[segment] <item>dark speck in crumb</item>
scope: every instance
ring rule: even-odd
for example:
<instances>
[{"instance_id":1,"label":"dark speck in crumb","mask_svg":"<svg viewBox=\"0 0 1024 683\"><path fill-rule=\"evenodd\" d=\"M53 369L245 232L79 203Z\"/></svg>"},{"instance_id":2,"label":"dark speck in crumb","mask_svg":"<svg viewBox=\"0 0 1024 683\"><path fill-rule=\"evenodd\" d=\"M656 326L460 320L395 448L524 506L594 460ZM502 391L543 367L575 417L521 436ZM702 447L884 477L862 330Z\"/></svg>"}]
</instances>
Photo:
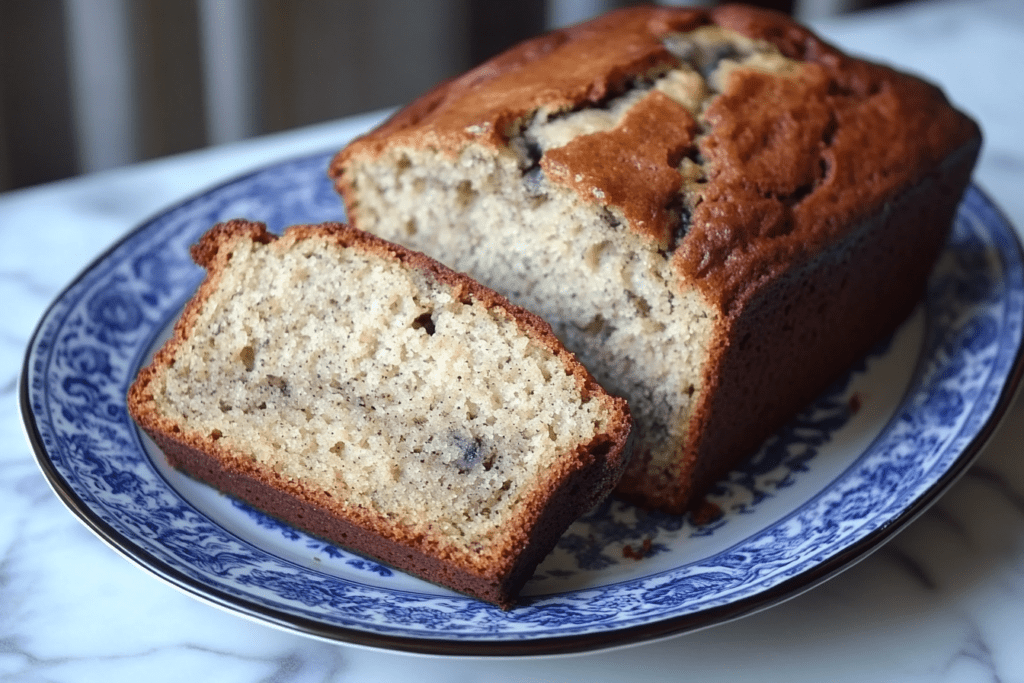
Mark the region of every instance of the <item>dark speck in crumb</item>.
<instances>
[{"instance_id":1,"label":"dark speck in crumb","mask_svg":"<svg viewBox=\"0 0 1024 683\"><path fill-rule=\"evenodd\" d=\"M428 311L420 315L414 319L412 326L415 329L422 329L429 335L433 335L436 330L435 324L432 316L432 312Z\"/></svg>"},{"instance_id":2,"label":"dark speck in crumb","mask_svg":"<svg viewBox=\"0 0 1024 683\"><path fill-rule=\"evenodd\" d=\"M461 455L453 462L462 474L467 472L483 460L483 452L480 441L477 439L460 435L453 435L451 438L452 443Z\"/></svg>"}]
</instances>

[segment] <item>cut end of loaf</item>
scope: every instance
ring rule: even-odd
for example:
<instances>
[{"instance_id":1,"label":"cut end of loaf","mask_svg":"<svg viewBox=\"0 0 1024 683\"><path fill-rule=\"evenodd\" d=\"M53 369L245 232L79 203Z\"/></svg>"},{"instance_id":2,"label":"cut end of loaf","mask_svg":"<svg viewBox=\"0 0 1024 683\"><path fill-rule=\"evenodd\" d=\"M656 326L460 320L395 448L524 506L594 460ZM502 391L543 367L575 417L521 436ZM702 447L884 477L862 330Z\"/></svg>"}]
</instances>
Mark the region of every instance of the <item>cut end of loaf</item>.
<instances>
[{"instance_id":1,"label":"cut end of loaf","mask_svg":"<svg viewBox=\"0 0 1024 683\"><path fill-rule=\"evenodd\" d=\"M257 224L236 223L217 227L193 251L210 274L170 340L133 390L132 409L143 428L215 454L226 469L247 474L346 520L497 585L522 568L520 555L531 546L535 525L550 520L551 497L570 484L580 489L580 500L562 503L579 514L610 490L621 471L629 419L622 402L605 394L537 319L472 282L428 260L342 226L293 227L277 240Z\"/></svg>"}]
</instances>

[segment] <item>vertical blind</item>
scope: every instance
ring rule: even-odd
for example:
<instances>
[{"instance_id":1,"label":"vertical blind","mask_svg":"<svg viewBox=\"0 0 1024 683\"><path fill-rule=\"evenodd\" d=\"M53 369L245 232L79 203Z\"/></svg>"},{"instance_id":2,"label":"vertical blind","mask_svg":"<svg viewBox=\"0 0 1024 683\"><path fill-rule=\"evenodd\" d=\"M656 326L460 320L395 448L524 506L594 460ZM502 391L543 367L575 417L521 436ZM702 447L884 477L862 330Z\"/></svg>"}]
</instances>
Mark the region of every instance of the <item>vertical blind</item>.
<instances>
[{"instance_id":1,"label":"vertical blind","mask_svg":"<svg viewBox=\"0 0 1024 683\"><path fill-rule=\"evenodd\" d=\"M107 0L0 0L0 191L289 128L406 102L437 82L463 70L523 38L633 2L625 0ZM809 18L852 9L853 0L780 0L762 3Z\"/></svg>"}]
</instances>

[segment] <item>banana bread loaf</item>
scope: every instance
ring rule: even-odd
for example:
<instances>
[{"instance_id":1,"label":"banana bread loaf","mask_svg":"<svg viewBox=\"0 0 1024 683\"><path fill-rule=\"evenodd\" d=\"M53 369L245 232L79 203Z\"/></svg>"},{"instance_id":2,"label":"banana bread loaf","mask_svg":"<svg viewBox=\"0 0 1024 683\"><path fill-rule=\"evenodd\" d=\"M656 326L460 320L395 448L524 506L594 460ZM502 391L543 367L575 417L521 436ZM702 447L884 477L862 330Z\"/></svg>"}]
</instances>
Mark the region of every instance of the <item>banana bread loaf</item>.
<instances>
[{"instance_id":1,"label":"banana bread loaf","mask_svg":"<svg viewBox=\"0 0 1024 683\"><path fill-rule=\"evenodd\" d=\"M354 225L429 254L543 317L609 392L627 397L637 426L639 445L617 490L639 504L679 513L695 503L710 486L908 316L919 301L981 147L979 129L932 85L887 67L846 56L782 14L739 6L710 9L630 8L528 41L428 93L337 154L329 170Z\"/></svg>"},{"instance_id":2,"label":"banana bread loaf","mask_svg":"<svg viewBox=\"0 0 1024 683\"><path fill-rule=\"evenodd\" d=\"M546 323L489 290L423 256L340 224L292 227L276 238L262 224L235 221L213 227L193 248L193 258L209 272L203 284L187 306L170 339L133 383L127 400L132 416L164 451L173 466L302 529L439 584L506 608L569 524L612 490L625 465L631 422L624 400L608 396L557 340Z\"/></svg>"}]
</instances>

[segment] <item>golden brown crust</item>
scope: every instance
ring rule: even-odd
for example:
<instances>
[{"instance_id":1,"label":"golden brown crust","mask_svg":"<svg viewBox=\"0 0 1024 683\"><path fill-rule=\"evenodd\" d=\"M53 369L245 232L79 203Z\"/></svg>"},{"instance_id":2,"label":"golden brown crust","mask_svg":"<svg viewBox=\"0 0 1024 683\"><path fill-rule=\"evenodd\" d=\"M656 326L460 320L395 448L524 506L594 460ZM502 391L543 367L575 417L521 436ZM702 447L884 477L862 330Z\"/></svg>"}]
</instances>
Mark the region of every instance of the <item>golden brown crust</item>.
<instances>
[{"instance_id":1,"label":"golden brown crust","mask_svg":"<svg viewBox=\"0 0 1024 683\"><path fill-rule=\"evenodd\" d=\"M706 113L711 129L699 148L711 171L691 220L691 230L674 255L676 266L725 309L737 304L763 282L807 261L845 237L849 229L902 191L921 182L948 156L980 144L980 132L972 120L952 108L936 87L885 67L849 59L795 28L791 32L806 36L803 52L820 61L805 63L799 75L781 78L751 70L734 71L725 92L713 102ZM765 113L764 101L772 102L771 115Z\"/></svg>"},{"instance_id":2,"label":"golden brown crust","mask_svg":"<svg viewBox=\"0 0 1024 683\"><path fill-rule=\"evenodd\" d=\"M940 161L962 147L979 145L981 132L971 120L951 107L936 87L887 67L848 57L783 14L736 4L707 10L645 7L623 9L587 23L532 39L428 93L337 155L329 170L343 195L353 195L344 167L353 158L373 158L389 147L434 149L456 157L469 143L504 148L518 123L542 106L559 112L597 103L623 90L636 76L678 63L661 42L665 34L715 24L776 46L785 56L805 62L797 75L783 78L739 69L706 114L711 128L697 150L692 118L681 107L651 106L642 125L592 135L546 154L541 163L550 179L575 189L584 202L600 195L630 218L628 226L666 250L678 245L672 259L682 275L695 279L708 298L728 310L766 281L807 260L844 237L844 231L905 188L920 182ZM677 185L671 180L681 157L700 153L711 170L683 239L675 231L679 213ZM610 158L655 180L651 186L639 188L608 172Z\"/></svg>"},{"instance_id":3,"label":"golden brown crust","mask_svg":"<svg viewBox=\"0 0 1024 683\"><path fill-rule=\"evenodd\" d=\"M627 10L606 15L588 23L555 31L527 41L456 78L443 83L395 114L391 119L362 140L360 154L378 155L387 146L398 143L456 153L464 145L471 142L499 147L506 145L513 124L542 106L557 111L572 110L587 102L595 104L621 92L635 76L674 63L675 59L647 27L649 23L670 30L689 30L707 22L707 15L697 10L641 11ZM345 160L344 155L332 164L338 172Z\"/></svg>"},{"instance_id":4,"label":"golden brown crust","mask_svg":"<svg viewBox=\"0 0 1024 683\"><path fill-rule=\"evenodd\" d=\"M624 117L621 123L612 130L578 137L564 146L550 150L541 158L540 165L549 180L573 188L583 197L600 197L601 202L620 208L632 229L651 238L663 248L668 248L679 217L670 209L682 188L682 177L676 167L693 147L700 128L688 110L662 93L655 91L635 105Z\"/></svg>"},{"instance_id":5,"label":"golden brown crust","mask_svg":"<svg viewBox=\"0 0 1024 683\"><path fill-rule=\"evenodd\" d=\"M508 608L513 605L516 594L571 521L588 510L616 484L628 457L631 422L624 400L606 395L583 366L559 344L547 323L472 280L422 255L342 224L293 226L278 238L259 223L237 220L214 226L191 248L194 261L208 270L206 278L183 312L170 339L129 388L128 407L134 419L162 448L173 466L269 513L328 540L453 589ZM547 487L529 493L516 529L509 529L508 546L482 555L474 563L456 555L446 538L407 529L371 511L357 509L324 492L311 490L225 447L214 437L192 433L156 412L149 383L161 367L171 363L211 293L217 288L220 275L240 240L266 244L282 239L281 246L313 237L395 259L450 286L458 298L501 310L535 341L550 349L577 381L586 400L601 400L612 416L605 432L570 454L565 454L548 474Z\"/></svg>"}]
</instances>

